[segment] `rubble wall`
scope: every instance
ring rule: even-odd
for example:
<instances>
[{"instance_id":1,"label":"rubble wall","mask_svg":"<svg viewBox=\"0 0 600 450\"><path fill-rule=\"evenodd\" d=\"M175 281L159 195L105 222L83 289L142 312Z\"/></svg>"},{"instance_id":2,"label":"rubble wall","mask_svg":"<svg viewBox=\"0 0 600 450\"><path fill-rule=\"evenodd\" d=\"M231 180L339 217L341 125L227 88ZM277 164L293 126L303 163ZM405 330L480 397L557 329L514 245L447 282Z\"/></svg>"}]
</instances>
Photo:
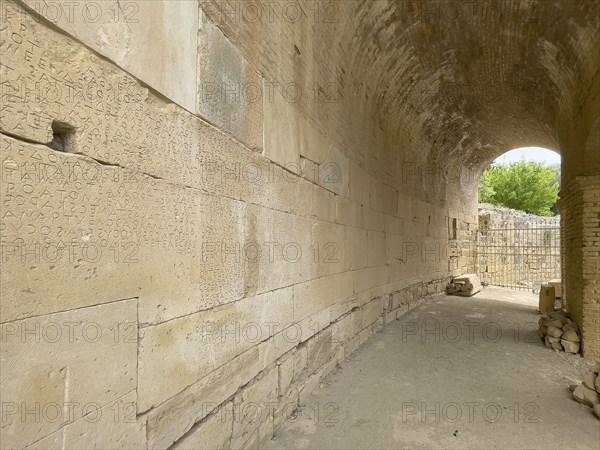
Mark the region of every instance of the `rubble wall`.
<instances>
[{"instance_id":1,"label":"rubble wall","mask_svg":"<svg viewBox=\"0 0 600 450\"><path fill-rule=\"evenodd\" d=\"M541 284L553 279L561 279L560 224L560 217L548 217L529 214L523 211L487 204L479 204L478 260L479 272L484 283L507 287L538 290Z\"/></svg>"}]
</instances>

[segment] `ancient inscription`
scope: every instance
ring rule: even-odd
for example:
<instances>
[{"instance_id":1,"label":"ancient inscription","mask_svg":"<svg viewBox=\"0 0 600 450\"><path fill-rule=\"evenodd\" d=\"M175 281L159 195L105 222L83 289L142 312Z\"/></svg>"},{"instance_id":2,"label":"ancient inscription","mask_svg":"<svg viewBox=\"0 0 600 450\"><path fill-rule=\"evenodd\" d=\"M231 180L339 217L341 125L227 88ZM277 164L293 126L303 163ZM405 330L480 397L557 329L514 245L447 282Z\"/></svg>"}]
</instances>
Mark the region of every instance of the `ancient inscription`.
<instances>
[{"instance_id":1,"label":"ancient inscription","mask_svg":"<svg viewBox=\"0 0 600 450\"><path fill-rule=\"evenodd\" d=\"M56 120L72 125L76 131L75 150L100 160L128 167L163 178L189 183L198 164L199 145L193 141L188 114L171 104L165 103L150 96L147 88L143 87L134 79L108 62L101 59L76 42L39 24L15 3L9 1L4 9L0 31L0 50L3 56L0 65L0 96L2 103L0 110L0 130L8 134L44 144L52 140L51 123Z\"/></svg>"}]
</instances>

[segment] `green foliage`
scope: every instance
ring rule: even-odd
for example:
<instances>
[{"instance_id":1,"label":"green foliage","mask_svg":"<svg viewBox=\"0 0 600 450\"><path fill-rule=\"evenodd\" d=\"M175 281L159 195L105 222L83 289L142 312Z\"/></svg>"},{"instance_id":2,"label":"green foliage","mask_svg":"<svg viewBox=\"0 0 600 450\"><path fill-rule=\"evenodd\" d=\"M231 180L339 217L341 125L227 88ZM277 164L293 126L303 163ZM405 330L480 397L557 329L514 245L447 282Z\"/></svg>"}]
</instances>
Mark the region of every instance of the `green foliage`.
<instances>
[{"instance_id":1,"label":"green foliage","mask_svg":"<svg viewBox=\"0 0 600 450\"><path fill-rule=\"evenodd\" d=\"M557 201L559 186L556 180L560 178L556 167L551 167L544 164L530 161L519 161L521 162L493 166L484 173L480 182L479 195L479 201L516 209L543 216L550 216L554 215L551 209Z\"/></svg>"}]
</instances>

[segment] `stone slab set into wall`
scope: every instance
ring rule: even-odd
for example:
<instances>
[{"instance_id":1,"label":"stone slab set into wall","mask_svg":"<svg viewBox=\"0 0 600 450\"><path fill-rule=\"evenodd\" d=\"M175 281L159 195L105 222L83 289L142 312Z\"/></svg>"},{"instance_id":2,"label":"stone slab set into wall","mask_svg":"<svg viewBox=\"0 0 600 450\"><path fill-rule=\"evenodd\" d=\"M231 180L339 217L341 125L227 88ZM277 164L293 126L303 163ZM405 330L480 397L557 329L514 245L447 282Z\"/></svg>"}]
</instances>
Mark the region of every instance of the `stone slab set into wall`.
<instances>
[{"instance_id":1,"label":"stone slab set into wall","mask_svg":"<svg viewBox=\"0 0 600 450\"><path fill-rule=\"evenodd\" d=\"M473 271L476 216L400 185L388 183L323 126L322 117L312 117L278 90L262 89L260 100L206 97L204 89L222 81L263 84L272 74L257 57L251 59L197 9L197 2L139 2L139 21L53 21L48 8L36 13L36 1L3 0L0 32L2 105L0 112L1 178L0 183L2 259L0 316L2 324L2 446L9 448L138 448L251 447L271 437L274 429L337 363L384 325L427 296L442 291L450 276ZM259 418L245 416L259 409Z\"/></svg>"}]
</instances>

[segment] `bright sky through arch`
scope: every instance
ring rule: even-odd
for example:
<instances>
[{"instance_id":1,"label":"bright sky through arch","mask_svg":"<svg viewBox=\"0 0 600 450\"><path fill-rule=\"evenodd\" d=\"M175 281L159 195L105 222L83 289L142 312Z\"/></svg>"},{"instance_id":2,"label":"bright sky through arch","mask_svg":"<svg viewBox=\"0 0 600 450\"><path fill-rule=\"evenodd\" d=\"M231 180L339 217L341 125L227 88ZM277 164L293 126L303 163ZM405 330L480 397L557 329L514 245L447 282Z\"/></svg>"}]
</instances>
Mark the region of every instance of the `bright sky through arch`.
<instances>
[{"instance_id":1,"label":"bright sky through arch","mask_svg":"<svg viewBox=\"0 0 600 450\"><path fill-rule=\"evenodd\" d=\"M539 147L521 147L523 148L518 148L505 153L494 160L494 164L502 164L523 161L521 160L540 162L550 165L560 164L561 158L559 154L553 151Z\"/></svg>"}]
</instances>

